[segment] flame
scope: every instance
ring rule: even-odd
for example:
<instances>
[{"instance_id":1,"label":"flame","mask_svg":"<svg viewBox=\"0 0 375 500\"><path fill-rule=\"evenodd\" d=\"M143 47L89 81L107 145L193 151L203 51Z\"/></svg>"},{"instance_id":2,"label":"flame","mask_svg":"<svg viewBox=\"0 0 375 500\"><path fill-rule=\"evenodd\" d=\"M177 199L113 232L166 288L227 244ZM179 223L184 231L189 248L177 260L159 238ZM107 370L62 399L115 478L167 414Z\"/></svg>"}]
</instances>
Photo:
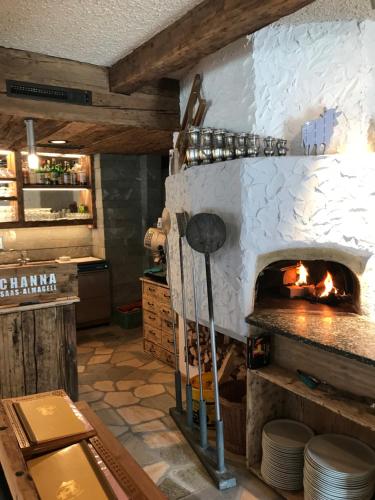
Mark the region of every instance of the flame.
<instances>
[{"instance_id":1,"label":"flame","mask_svg":"<svg viewBox=\"0 0 375 500\"><path fill-rule=\"evenodd\" d=\"M307 278L309 275L308 269L303 265L301 261L297 264L296 271L298 278L298 279L295 283L295 285L300 286L307 284Z\"/></svg>"},{"instance_id":2,"label":"flame","mask_svg":"<svg viewBox=\"0 0 375 500\"><path fill-rule=\"evenodd\" d=\"M327 273L324 282L325 289L324 290L321 294L320 297L328 297L330 293L332 293L337 294L337 290L334 286L333 279L331 273L327 271Z\"/></svg>"}]
</instances>

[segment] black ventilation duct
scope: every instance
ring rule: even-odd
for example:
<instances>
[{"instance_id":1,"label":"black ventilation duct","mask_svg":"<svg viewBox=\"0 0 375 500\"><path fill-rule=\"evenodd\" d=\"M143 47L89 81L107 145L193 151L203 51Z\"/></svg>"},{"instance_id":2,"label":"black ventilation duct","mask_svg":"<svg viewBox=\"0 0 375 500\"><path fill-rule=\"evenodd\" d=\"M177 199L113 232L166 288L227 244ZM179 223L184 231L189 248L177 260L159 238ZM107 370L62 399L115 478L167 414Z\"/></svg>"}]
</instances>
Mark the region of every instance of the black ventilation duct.
<instances>
[{"instance_id":1,"label":"black ventilation duct","mask_svg":"<svg viewBox=\"0 0 375 500\"><path fill-rule=\"evenodd\" d=\"M6 80L7 96L28 99L45 100L63 103L82 105L92 105L92 95L91 91L83 90L61 87L17 81L10 80Z\"/></svg>"}]
</instances>

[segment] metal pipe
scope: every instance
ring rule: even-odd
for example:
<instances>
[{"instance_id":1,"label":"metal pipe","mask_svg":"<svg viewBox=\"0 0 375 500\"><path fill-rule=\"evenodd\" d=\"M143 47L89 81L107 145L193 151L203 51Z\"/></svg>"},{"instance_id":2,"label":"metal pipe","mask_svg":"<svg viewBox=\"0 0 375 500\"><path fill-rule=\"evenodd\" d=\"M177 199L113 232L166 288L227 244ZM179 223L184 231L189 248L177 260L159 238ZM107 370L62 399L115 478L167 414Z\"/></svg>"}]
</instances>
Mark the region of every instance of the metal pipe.
<instances>
[{"instance_id":1,"label":"metal pipe","mask_svg":"<svg viewBox=\"0 0 375 500\"><path fill-rule=\"evenodd\" d=\"M196 288L194 256L192 249L191 248L192 266L193 296L194 300L195 318L195 326L197 338L198 364L199 386L200 399L199 404L199 414L200 436L200 444L203 449L207 448L208 443L207 432L207 415L206 402L204 399L203 392L202 370L200 340L198 307Z\"/></svg>"},{"instance_id":2,"label":"metal pipe","mask_svg":"<svg viewBox=\"0 0 375 500\"><path fill-rule=\"evenodd\" d=\"M36 154L35 136L34 131L34 120L29 118L24 120L24 122L26 126L26 133L27 139L28 153L31 154Z\"/></svg>"},{"instance_id":3,"label":"metal pipe","mask_svg":"<svg viewBox=\"0 0 375 500\"><path fill-rule=\"evenodd\" d=\"M185 354L186 376L186 401L187 421L187 425L192 428L193 426L193 419L192 396L192 388L190 382L190 375L188 355L188 345L187 330L186 307L185 284L184 275L183 252L183 237L180 235L179 240L180 272L181 272L181 292L182 302L183 324L183 329L185 345Z\"/></svg>"},{"instance_id":4,"label":"metal pipe","mask_svg":"<svg viewBox=\"0 0 375 500\"><path fill-rule=\"evenodd\" d=\"M210 255L205 252L205 261L207 285L208 313L209 311L209 323L211 344L212 362L213 383L215 403L216 437L217 468L219 472L223 472L225 470L224 457L223 423L221 417L217 368L216 353L216 344L214 320L211 271L210 260Z\"/></svg>"},{"instance_id":5,"label":"metal pipe","mask_svg":"<svg viewBox=\"0 0 375 500\"><path fill-rule=\"evenodd\" d=\"M168 236L166 235L165 247L165 251L167 264L167 269L169 281L170 297L170 305L172 313L172 330L174 346L175 364L175 387L176 405L176 409L181 413L183 412L182 399L182 392L181 373L179 369L179 358L178 351L176 330L175 313L173 308L172 293L171 273L170 268L169 253Z\"/></svg>"}]
</instances>

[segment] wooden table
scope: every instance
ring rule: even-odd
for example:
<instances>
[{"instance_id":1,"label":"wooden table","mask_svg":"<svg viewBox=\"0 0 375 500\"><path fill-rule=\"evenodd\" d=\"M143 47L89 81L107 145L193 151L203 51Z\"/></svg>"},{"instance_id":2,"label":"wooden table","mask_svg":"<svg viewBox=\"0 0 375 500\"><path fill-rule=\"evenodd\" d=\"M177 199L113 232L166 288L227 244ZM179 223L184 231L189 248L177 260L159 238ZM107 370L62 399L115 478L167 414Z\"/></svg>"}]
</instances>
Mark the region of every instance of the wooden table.
<instances>
[{"instance_id":1,"label":"wooden table","mask_svg":"<svg viewBox=\"0 0 375 500\"><path fill-rule=\"evenodd\" d=\"M86 402L78 402L77 406L94 428L97 433L93 443L100 452L102 458L108 468L127 494L131 500L167 500L164 495L128 452L105 426L89 407ZM0 403L0 455L2 459L2 464L13 499L22 500L40 500L32 480L28 473L26 465L14 434L8 422L2 405Z\"/></svg>"}]
</instances>

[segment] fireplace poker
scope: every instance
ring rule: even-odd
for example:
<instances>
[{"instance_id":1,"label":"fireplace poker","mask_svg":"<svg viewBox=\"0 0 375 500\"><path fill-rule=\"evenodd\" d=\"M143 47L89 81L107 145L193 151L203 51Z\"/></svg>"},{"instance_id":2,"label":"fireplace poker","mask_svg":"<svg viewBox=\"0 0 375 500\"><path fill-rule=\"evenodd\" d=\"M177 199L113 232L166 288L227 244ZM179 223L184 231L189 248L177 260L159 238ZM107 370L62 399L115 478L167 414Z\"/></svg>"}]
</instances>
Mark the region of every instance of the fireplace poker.
<instances>
[{"instance_id":1,"label":"fireplace poker","mask_svg":"<svg viewBox=\"0 0 375 500\"><path fill-rule=\"evenodd\" d=\"M194 256L191 248L192 266L193 296L194 300L195 320L195 326L197 338L198 367L199 387L199 415L200 437L200 444L203 449L206 449L208 444L207 437L207 415L206 402L203 396L202 368L201 357L200 337L199 326L199 319L198 310L197 295L195 273Z\"/></svg>"},{"instance_id":2,"label":"fireplace poker","mask_svg":"<svg viewBox=\"0 0 375 500\"><path fill-rule=\"evenodd\" d=\"M170 292L170 303L172 314L172 330L174 346L175 364L175 386L176 408L181 414L183 412L182 401L182 392L181 373L179 367L179 359L177 342L176 329L175 313L173 308L172 291L172 284L171 275L169 254L168 237L171 227L171 221L170 214L167 208L164 208L162 215L162 229L166 237L165 244L165 253L167 265L167 270Z\"/></svg>"},{"instance_id":3,"label":"fireplace poker","mask_svg":"<svg viewBox=\"0 0 375 500\"><path fill-rule=\"evenodd\" d=\"M210 331L212 362L212 368L215 404L215 412L217 468L218 472L222 474L225 470L224 455L224 441L223 422L221 416L216 356L216 346L214 316L211 273L210 254L220 249L226 241L226 228L222 219L215 214L199 213L191 218L186 229L186 238L190 246L196 251L205 255L205 262L209 321Z\"/></svg>"},{"instance_id":4,"label":"fireplace poker","mask_svg":"<svg viewBox=\"0 0 375 500\"><path fill-rule=\"evenodd\" d=\"M187 330L186 307L185 285L184 272L183 244L186 233L186 229L188 220L188 216L186 212L182 212L180 213L176 213L177 226L179 235L179 251L180 265L181 287L182 309L183 328L185 347L186 382L186 420L188 428L193 428L193 418L192 395L192 387L190 381L190 374L188 354L188 341Z\"/></svg>"}]
</instances>

